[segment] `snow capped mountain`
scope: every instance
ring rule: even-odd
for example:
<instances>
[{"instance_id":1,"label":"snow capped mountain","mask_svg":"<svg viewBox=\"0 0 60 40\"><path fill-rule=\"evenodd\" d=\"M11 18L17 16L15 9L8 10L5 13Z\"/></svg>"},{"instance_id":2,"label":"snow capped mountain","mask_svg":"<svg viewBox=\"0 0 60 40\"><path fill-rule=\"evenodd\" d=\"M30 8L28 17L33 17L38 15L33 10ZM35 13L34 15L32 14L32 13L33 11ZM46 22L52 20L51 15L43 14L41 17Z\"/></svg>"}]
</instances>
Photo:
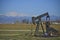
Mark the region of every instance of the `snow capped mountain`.
<instances>
[{"instance_id":1,"label":"snow capped mountain","mask_svg":"<svg viewBox=\"0 0 60 40\"><path fill-rule=\"evenodd\" d=\"M32 17L26 16L10 16L0 15L0 24L3 23L15 23L17 21L22 22L23 19L26 19L30 21L31 22L32 21ZM53 21L60 20L60 16L50 16L50 20ZM44 18L41 20L45 20L45 16Z\"/></svg>"}]
</instances>

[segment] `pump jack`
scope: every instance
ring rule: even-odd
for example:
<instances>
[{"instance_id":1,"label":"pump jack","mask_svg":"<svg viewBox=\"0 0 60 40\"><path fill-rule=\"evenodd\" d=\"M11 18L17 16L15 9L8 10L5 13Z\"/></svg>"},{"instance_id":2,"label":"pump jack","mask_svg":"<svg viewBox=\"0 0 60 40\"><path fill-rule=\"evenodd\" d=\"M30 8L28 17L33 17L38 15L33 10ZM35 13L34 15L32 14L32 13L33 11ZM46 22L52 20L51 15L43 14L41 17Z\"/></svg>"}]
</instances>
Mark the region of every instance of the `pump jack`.
<instances>
[{"instance_id":1,"label":"pump jack","mask_svg":"<svg viewBox=\"0 0 60 40\"><path fill-rule=\"evenodd\" d=\"M39 25L41 25L43 32L43 36L51 36L51 35L50 31L57 32L59 32L53 28L52 28L48 25L50 25L50 17L48 13L48 12L45 13L36 17L32 17L32 22L35 26L36 23L36 27L35 31L34 36L39 36L38 32L39 34ZM41 19L43 17L46 16L46 33L44 30Z\"/></svg>"}]
</instances>

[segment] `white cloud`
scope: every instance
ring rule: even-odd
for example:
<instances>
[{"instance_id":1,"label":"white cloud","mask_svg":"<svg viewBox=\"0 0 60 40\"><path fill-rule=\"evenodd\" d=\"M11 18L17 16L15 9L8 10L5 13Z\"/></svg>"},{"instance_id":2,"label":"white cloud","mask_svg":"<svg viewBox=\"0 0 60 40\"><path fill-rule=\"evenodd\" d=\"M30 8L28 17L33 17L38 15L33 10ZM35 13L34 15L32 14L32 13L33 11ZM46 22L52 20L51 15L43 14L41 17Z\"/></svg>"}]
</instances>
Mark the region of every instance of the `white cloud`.
<instances>
[{"instance_id":1,"label":"white cloud","mask_svg":"<svg viewBox=\"0 0 60 40\"><path fill-rule=\"evenodd\" d=\"M33 16L37 16L37 14L35 14L33 15L34 14L30 15L32 14L27 13L23 13L11 12L7 12L9 13L1 14L0 15L4 15L9 17L10 16L14 17L17 16L28 16L32 17Z\"/></svg>"},{"instance_id":2,"label":"white cloud","mask_svg":"<svg viewBox=\"0 0 60 40\"><path fill-rule=\"evenodd\" d=\"M25 13L21 13L13 12L9 12L5 14L2 15L9 16L14 16L12 17L19 16L29 16L29 15Z\"/></svg>"},{"instance_id":3,"label":"white cloud","mask_svg":"<svg viewBox=\"0 0 60 40\"><path fill-rule=\"evenodd\" d=\"M3 15L8 16L14 16L12 17L17 16L17 13L15 12L10 12Z\"/></svg>"}]
</instances>

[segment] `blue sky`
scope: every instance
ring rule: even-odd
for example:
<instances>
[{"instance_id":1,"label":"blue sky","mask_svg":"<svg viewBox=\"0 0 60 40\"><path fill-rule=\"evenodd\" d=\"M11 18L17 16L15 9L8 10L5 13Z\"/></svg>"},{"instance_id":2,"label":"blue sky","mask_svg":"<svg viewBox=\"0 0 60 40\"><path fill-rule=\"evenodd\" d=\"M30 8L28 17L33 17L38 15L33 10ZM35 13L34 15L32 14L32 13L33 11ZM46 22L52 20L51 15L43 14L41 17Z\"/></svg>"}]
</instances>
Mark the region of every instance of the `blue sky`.
<instances>
[{"instance_id":1,"label":"blue sky","mask_svg":"<svg viewBox=\"0 0 60 40\"><path fill-rule=\"evenodd\" d=\"M1 15L14 16L35 16L40 15L46 12L47 12L51 15L60 16L60 0L0 0L0 15L3 14Z\"/></svg>"}]
</instances>

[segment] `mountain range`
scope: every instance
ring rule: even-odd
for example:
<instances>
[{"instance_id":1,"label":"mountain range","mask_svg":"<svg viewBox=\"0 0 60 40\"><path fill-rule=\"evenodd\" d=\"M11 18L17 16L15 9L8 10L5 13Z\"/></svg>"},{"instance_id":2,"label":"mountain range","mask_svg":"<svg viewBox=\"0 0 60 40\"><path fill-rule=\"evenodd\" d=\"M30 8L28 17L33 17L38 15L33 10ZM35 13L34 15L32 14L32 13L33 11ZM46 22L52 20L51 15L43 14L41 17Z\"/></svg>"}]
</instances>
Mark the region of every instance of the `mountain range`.
<instances>
[{"instance_id":1,"label":"mountain range","mask_svg":"<svg viewBox=\"0 0 60 40\"><path fill-rule=\"evenodd\" d=\"M29 22L32 22L32 17L28 16L14 16L16 17L10 16L0 15L0 24L4 24L15 23L17 21L22 22L22 20L27 19L25 20L29 20ZM60 16L52 16L54 15L50 16L50 19L51 21L55 21L60 20ZM42 20L45 21L45 17L43 17Z\"/></svg>"}]
</instances>

